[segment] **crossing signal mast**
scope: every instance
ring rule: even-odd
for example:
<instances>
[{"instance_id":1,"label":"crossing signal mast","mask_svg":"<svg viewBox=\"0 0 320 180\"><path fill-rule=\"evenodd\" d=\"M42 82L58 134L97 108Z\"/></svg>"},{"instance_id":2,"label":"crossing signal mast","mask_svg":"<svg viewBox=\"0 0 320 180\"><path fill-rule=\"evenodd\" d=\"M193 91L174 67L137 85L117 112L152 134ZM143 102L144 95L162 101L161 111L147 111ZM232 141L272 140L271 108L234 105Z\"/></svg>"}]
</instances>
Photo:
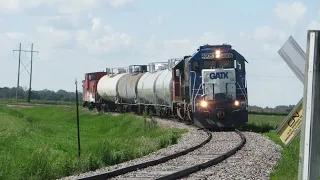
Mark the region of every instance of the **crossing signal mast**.
<instances>
[{"instance_id":1,"label":"crossing signal mast","mask_svg":"<svg viewBox=\"0 0 320 180\"><path fill-rule=\"evenodd\" d=\"M38 53L40 52L33 50L33 42L31 45L31 51L23 50L21 48L21 42L18 50L13 50L13 52L19 52L19 56L18 71L17 87L16 92L16 100L18 103L18 94L20 79L20 75L23 71L20 70L20 66L21 64L28 73L30 77L29 86L28 98L28 102L30 102L31 96L31 91L32 75L32 69L33 57L33 53L36 52L38 56ZM25 66L21 61L21 52L25 52L26 53L30 52L31 54L31 58L29 64ZM30 64L30 73L27 68Z\"/></svg>"}]
</instances>

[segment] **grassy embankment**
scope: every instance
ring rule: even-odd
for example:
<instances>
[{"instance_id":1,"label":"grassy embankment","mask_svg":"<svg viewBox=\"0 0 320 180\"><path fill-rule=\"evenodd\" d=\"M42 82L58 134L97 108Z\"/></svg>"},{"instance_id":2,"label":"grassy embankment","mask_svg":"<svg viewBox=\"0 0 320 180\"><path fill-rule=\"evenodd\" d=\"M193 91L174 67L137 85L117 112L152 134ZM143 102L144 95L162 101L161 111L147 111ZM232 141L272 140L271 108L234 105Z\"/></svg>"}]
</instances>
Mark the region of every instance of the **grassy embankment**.
<instances>
[{"instance_id":1,"label":"grassy embankment","mask_svg":"<svg viewBox=\"0 0 320 180\"><path fill-rule=\"evenodd\" d=\"M52 179L70 175L75 173L87 171L133 159L142 156L169 145L177 142L178 139L185 130L171 129L160 129L154 121L147 122L146 127L144 120L128 114L117 116L108 115L104 114L96 115L80 110L81 158L78 162L77 153L77 130L75 114L75 109L72 105L71 108L45 107L12 107L0 106L0 179Z\"/></svg>"},{"instance_id":2,"label":"grassy embankment","mask_svg":"<svg viewBox=\"0 0 320 180\"><path fill-rule=\"evenodd\" d=\"M271 180L292 180L297 179L298 174L299 156L299 141L300 135L291 143L289 147L285 147L281 140L279 138L275 131L284 119L286 115L271 115L249 114L249 123L244 127L240 130L258 132L269 137L274 141L283 147L282 153L282 157L277 167L275 167L275 171L271 174Z\"/></svg>"}]
</instances>

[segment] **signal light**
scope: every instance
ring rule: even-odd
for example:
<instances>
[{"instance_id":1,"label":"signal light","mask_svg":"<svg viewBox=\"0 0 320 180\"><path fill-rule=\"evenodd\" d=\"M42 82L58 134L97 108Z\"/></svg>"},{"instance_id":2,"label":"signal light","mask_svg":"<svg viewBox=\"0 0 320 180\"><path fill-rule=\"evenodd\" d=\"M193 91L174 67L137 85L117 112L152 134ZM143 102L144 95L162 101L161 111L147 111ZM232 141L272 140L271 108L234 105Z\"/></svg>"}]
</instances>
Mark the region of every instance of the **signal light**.
<instances>
[{"instance_id":1,"label":"signal light","mask_svg":"<svg viewBox=\"0 0 320 180\"><path fill-rule=\"evenodd\" d=\"M235 102L235 106L238 106L240 104L239 101L236 100Z\"/></svg>"}]
</instances>

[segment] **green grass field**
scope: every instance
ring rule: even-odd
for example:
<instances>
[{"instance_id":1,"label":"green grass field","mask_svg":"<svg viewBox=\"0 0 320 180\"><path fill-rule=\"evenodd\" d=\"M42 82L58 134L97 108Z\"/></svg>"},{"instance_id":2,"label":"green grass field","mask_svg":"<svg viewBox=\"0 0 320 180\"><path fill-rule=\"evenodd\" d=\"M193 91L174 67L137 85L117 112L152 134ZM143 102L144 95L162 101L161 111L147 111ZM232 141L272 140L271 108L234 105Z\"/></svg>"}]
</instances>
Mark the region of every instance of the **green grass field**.
<instances>
[{"instance_id":1,"label":"green grass field","mask_svg":"<svg viewBox=\"0 0 320 180\"><path fill-rule=\"evenodd\" d=\"M281 140L279 138L275 131L280 124L284 120L285 116L273 115L269 115L249 114L249 123L245 126L240 129L246 131L251 131L261 133L269 137L274 141L283 147L282 153L282 157L279 163L278 167L275 168L275 170L271 175L271 180L293 180L298 179L299 152L299 148L300 144L299 140L300 136L295 139L289 147L285 147Z\"/></svg>"},{"instance_id":2,"label":"green grass field","mask_svg":"<svg viewBox=\"0 0 320 180\"><path fill-rule=\"evenodd\" d=\"M57 108L47 107L41 107L9 108L4 106L0 106L0 146L3 147L0 151L0 179L41 179L49 179L56 178L95 169L100 167L118 163L142 156L156 150L176 142L182 132L175 129L165 130L157 128L155 123L149 122L145 129L143 120L130 115L121 115L116 117L108 115L95 115L80 111L81 123L81 159L79 163L77 160L77 135L75 115L75 110L74 106ZM299 146L299 136L295 139L289 147L285 147L274 131L278 127L285 117L285 115L274 115L254 113L249 115L249 123L240 129L244 131L252 131L260 133L269 137L274 141L283 147L281 160L275 170L271 175L271 180L286 179L297 179L298 172ZM68 104L70 103L50 102L44 104Z\"/></svg>"},{"instance_id":3,"label":"green grass field","mask_svg":"<svg viewBox=\"0 0 320 180\"><path fill-rule=\"evenodd\" d=\"M75 106L67 107L14 107L0 106L0 179L53 179L69 175L80 172L88 171L118 163L142 156L175 143L185 130L171 129L162 129L158 127L155 121L148 121L146 125L143 118L139 118L129 114L115 116L104 114L91 114L80 109L81 157L79 162L77 156L77 131L75 111Z\"/></svg>"}]
</instances>

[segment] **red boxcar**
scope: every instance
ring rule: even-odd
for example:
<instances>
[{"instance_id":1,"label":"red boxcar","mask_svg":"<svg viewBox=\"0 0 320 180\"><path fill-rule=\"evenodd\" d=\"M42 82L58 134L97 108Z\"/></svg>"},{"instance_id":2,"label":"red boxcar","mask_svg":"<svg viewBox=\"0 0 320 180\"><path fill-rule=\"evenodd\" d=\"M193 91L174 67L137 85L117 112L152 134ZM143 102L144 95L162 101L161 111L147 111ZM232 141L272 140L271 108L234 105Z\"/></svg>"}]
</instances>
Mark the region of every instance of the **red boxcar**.
<instances>
[{"instance_id":1,"label":"red boxcar","mask_svg":"<svg viewBox=\"0 0 320 180\"><path fill-rule=\"evenodd\" d=\"M82 99L84 103L83 102L83 107L95 108L94 107L96 102L97 103L99 101L100 97L97 92L97 86L98 82L103 76L107 74L106 72L94 72L90 73L86 73L85 76L85 80L82 81L83 92Z\"/></svg>"}]
</instances>

